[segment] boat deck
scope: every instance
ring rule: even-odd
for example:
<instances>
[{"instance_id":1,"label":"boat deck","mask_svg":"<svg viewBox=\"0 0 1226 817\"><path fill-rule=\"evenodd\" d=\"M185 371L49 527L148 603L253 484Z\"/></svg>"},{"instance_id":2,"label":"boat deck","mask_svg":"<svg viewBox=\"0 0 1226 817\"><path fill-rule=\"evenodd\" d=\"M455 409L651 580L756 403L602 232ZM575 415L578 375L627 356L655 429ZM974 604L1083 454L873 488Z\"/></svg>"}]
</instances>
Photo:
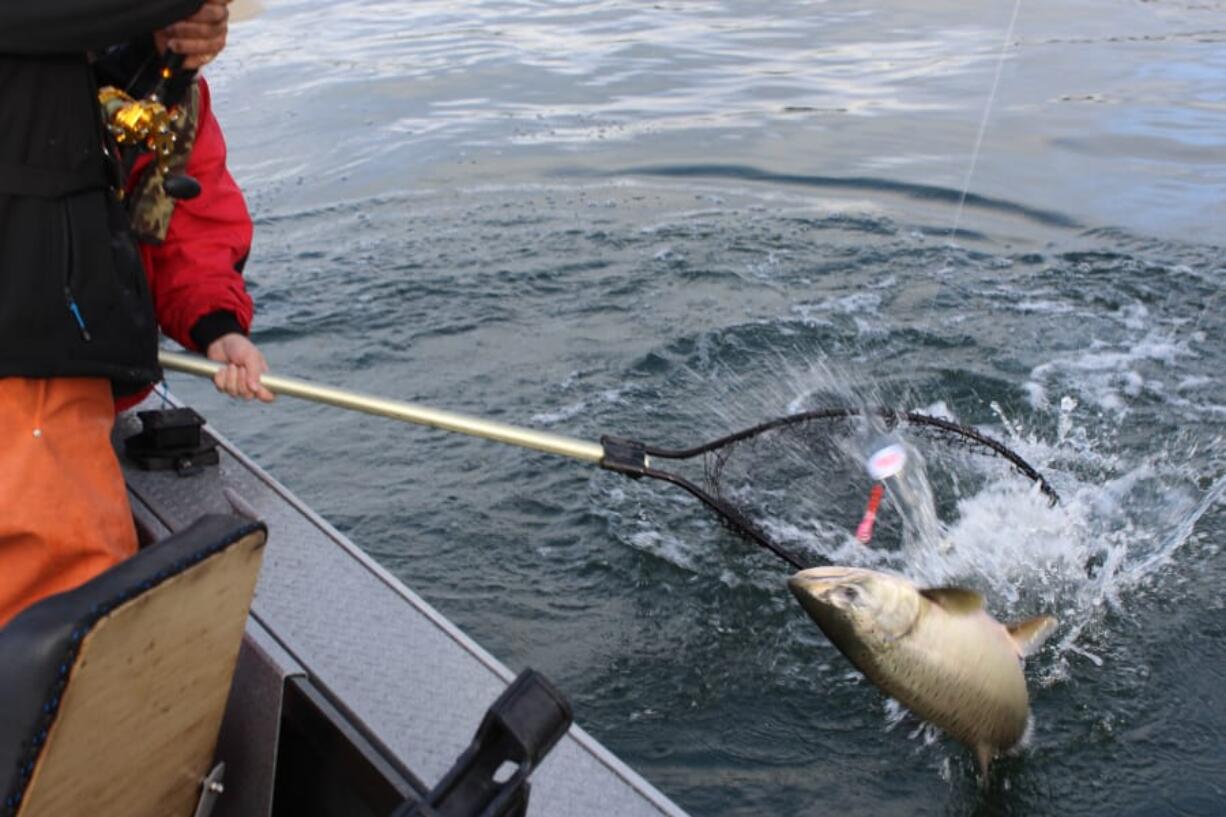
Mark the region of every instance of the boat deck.
<instances>
[{"instance_id":1,"label":"boat deck","mask_svg":"<svg viewBox=\"0 0 1226 817\"><path fill-rule=\"evenodd\" d=\"M274 758L256 748L275 744L284 678L303 674L336 701L428 788L444 775L471 740L488 707L515 676L512 672L210 428L220 443L220 464L184 478L172 471L145 471L125 462L125 472L138 521L156 536L180 529L207 511L253 515L267 523L269 538L234 687L245 691L222 727L221 754L242 757L227 768L227 794L217 808L217 816L269 814ZM530 815L582 815L684 815L683 811L576 725L571 728L531 777ZM116 441L140 430L134 411L117 423Z\"/></svg>"}]
</instances>

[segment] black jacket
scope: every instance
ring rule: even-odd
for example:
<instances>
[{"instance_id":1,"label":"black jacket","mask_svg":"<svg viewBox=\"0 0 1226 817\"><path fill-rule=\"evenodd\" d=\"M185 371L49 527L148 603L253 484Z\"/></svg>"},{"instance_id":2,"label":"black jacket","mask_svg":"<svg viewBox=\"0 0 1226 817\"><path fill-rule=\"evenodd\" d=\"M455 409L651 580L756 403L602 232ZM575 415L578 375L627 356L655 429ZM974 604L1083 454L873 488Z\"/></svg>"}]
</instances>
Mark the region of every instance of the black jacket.
<instances>
[{"instance_id":1,"label":"black jacket","mask_svg":"<svg viewBox=\"0 0 1226 817\"><path fill-rule=\"evenodd\" d=\"M0 377L102 376L110 378L122 392L159 378L156 360L157 333L139 254L129 232L125 212L112 193L113 167L104 152L105 140L94 77L86 54L189 17L203 0L0 0L0 191Z\"/></svg>"}]
</instances>

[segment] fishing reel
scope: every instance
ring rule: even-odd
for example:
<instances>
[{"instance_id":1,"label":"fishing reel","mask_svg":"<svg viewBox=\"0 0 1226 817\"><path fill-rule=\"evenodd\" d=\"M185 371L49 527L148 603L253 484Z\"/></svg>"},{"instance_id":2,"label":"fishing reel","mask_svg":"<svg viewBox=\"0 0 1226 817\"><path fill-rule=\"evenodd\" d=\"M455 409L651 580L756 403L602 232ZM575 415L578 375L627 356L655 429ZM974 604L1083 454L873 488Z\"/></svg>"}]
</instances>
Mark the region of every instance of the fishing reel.
<instances>
[{"instance_id":1,"label":"fishing reel","mask_svg":"<svg viewBox=\"0 0 1226 817\"><path fill-rule=\"evenodd\" d=\"M135 99L122 90L112 86L100 88L98 95L106 126L122 153L133 159L136 153L150 153L163 180L163 190L173 199L192 199L201 192L199 182L184 173L173 173L170 166L178 139L175 129L183 123L184 111L168 91L172 86L172 81L183 84L179 71L183 61L182 55L168 53L157 84L146 98Z\"/></svg>"},{"instance_id":2,"label":"fishing reel","mask_svg":"<svg viewBox=\"0 0 1226 817\"><path fill-rule=\"evenodd\" d=\"M110 85L99 90L99 101L104 113L108 129L121 149L135 147L151 153L161 169L165 172L176 141L171 126L177 122L181 112L177 109L169 109L155 97L136 100L121 90Z\"/></svg>"}]
</instances>

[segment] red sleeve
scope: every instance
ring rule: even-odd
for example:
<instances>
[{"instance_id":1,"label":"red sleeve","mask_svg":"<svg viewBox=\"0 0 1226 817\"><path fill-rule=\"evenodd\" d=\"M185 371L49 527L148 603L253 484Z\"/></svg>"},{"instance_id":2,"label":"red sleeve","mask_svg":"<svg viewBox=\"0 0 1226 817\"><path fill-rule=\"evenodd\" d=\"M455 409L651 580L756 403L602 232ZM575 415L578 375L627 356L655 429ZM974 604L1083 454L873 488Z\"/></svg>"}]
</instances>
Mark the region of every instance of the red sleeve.
<instances>
[{"instance_id":1,"label":"red sleeve","mask_svg":"<svg viewBox=\"0 0 1226 817\"><path fill-rule=\"evenodd\" d=\"M159 246L141 245L158 321L164 332L184 347L198 351L189 334L197 321L212 312L232 312L244 332L249 331L254 309L239 271L250 250L253 227L242 193L225 167L226 149L221 129L212 112L207 84L200 78L199 128L185 171L201 184L201 193L194 199L177 201L165 241Z\"/></svg>"}]
</instances>

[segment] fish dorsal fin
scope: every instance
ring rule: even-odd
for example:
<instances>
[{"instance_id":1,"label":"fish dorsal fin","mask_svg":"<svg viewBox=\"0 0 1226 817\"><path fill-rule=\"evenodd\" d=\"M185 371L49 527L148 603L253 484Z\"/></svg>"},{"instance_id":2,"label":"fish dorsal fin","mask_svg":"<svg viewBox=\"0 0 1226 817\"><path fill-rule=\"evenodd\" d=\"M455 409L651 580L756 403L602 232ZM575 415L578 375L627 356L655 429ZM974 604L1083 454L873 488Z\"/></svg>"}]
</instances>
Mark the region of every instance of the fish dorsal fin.
<instances>
[{"instance_id":1,"label":"fish dorsal fin","mask_svg":"<svg viewBox=\"0 0 1226 817\"><path fill-rule=\"evenodd\" d=\"M1044 615L1031 618L1006 627L1009 634L1017 646L1020 656L1024 658L1030 656L1038 650L1057 626L1057 620L1051 616Z\"/></svg>"},{"instance_id":2,"label":"fish dorsal fin","mask_svg":"<svg viewBox=\"0 0 1226 817\"><path fill-rule=\"evenodd\" d=\"M951 613L971 613L984 608L984 598L978 593L972 590L958 587L926 588L919 591L926 598Z\"/></svg>"}]
</instances>

